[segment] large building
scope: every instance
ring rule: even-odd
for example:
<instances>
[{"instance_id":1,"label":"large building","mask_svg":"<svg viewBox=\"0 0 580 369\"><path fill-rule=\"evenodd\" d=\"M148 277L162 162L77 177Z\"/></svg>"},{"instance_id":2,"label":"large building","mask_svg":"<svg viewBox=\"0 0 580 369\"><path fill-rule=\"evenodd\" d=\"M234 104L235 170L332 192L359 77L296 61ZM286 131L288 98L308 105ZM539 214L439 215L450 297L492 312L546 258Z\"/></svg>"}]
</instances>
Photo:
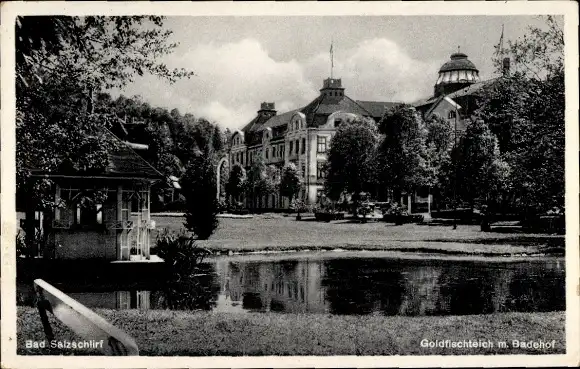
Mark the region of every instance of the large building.
<instances>
[{"instance_id":1,"label":"large building","mask_svg":"<svg viewBox=\"0 0 580 369\"><path fill-rule=\"evenodd\" d=\"M266 165L275 165L281 167L291 162L295 164L302 178L303 185L299 197L311 204L316 203L322 191L325 175L323 169L330 143L337 126L342 122L362 117L371 118L378 122L387 109L399 104L392 102L366 101L353 100L346 95L340 79L325 79L319 96L304 107L280 114L276 111L274 102L263 102L255 117L245 127L231 135L229 161L231 166L238 164L248 169L258 156L262 157ZM475 93L493 80L481 81L477 67L469 60L468 55L458 52L451 55L451 59L442 65L435 83L433 96L411 104L426 120L436 114L445 119L460 132L464 131L472 114L477 107ZM258 199L255 204L245 204L250 207L269 208L286 208L289 201L276 193ZM413 209L410 203L419 204L417 210L423 212L427 209L428 195L422 196L415 195L413 199L409 198L409 210ZM509 72L509 60L504 60L504 71Z\"/></svg>"},{"instance_id":2,"label":"large building","mask_svg":"<svg viewBox=\"0 0 580 369\"><path fill-rule=\"evenodd\" d=\"M478 109L477 98L477 93L483 88L494 82L496 78L485 80L480 80L479 71L475 65L469 60L467 55L463 53L458 52L451 55L450 60L443 64L439 71L439 75L434 87L434 91L433 95L425 99L420 100L412 104L422 116L426 120L436 115L447 120L451 125L455 127L459 133L465 131L467 125L471 119L472 114ZM503 60L503 71L504 75L509 74L510 62L508 58Z\"/></svg>"},{"instance_id":3,"label":"large building","mask_svg":"<svg viewBox=\"0 0 580 369\"><path fill-rule=\"evenodd\" d=\"M302 179L302 186L298 197L311 204L316 203L322 191L325 176L323 167L327 157L330 141L340 123L361 118L369 118L379 121L386 109L394 105L394 102L356 101L346 95L340 79L329 78L324 81L318 97L304 107L280 114L276 111L274 102L263 102L255 117L239 131L234 132L231 138L229 158L230 166L239 164L248 170L257 157L261 156L266 165L274 165L280 168L289 163L294 163ZM256 203L246 205L264 208L288 208L288 200L276 193L257 199Z\"/></svg>"}]
</instances>

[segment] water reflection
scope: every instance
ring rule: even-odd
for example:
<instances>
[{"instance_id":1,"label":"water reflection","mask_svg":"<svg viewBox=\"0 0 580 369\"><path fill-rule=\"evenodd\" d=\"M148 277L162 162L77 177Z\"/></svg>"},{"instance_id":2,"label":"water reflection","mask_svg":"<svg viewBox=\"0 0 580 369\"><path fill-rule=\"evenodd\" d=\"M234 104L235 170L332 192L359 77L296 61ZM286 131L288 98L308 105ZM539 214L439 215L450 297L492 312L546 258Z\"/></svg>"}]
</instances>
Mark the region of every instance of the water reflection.
<instances>
[{"instance_id":1,"label":"water reflection","mask_svg":"<svg viewBox=\"0 0 580 369\"><path fill-rule=\"evenodd\" d=\"M250 311L296 313L369 314L420 316L425 315L459 315L517 311L522 312L565 310L565 283L564 263L558 260L539 260L513 263L430 260L409 260L378 258L332 258L281 260L251 260L223 258L206 263L195 278L178 283L136 288L116 287L97 290L78 286L72 289L64 284L54 284L84 305L95 308L122 309L137 309L208 310L239 313ZM18 304L32 305L34 295L31 286L18 285Z\"/></svg>"},{"instance_id":2,"label":"water reflection","mask_svg":"<svg viewBox=\"0 0 580 369\"><path fill-rule=\"evenodd\" d=\"M517 311L553 311L565 309L565 286L563 265L556 261L509 263L441 261L429 262L413 260L373 259L344 259L333 259L283 261L233 262L223 260L216 263L216 273L221 287L215 309L222 311L273 311L293 313L374 314L415 316L424 315L459 315Z\"/></svg>"},{"instance_id":3,"label":"water reflection","mask_svg":"<svg viewBox=\"0 0 580 369\"><path fill-rule=\"evenodd\" d=\"M221 288L215 310L226 311L243 310L284 312L293 313L322 313L328 311L328 302L325 297L326 288L322 284L324 273L324 264L319 261L307 261L253 262L231 262L224 259L215 263L216 272Z\"/></svg>"}]
</instances>

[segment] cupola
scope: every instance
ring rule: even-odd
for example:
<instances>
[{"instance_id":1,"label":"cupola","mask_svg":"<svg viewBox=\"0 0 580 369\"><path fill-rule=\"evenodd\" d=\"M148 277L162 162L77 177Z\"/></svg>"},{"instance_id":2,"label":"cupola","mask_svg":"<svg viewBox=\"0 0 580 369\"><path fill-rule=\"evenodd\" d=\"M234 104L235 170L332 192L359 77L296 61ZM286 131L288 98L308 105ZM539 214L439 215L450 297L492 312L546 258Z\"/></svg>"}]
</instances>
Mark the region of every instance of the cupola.
<instances>
[{"instance_id":1,"label":"cupola","mask_svg":"<svg viewBox=\"0 0 580 369\"><path fill-rule=\"evenodd\" d=\"M259 116L269 118L276 115L278 113L275 109L275 103L273 102L263 102L262 101L260 110L257 112Z\"/></svg>"},{"instance_id":2,"label":"cupola","mask_svg":"<svg viewBox=\"0 0 580 369\"><path fill-rule=\"evenodd\" d=\"M439 76L434 87L434 93L436 96L441 95L446 95L468 86L479 81L479 71L473 63L469 60L467 55L460 52L458 52L451 55L450 60L443 64L439 71Z\"/></svg>"},{"instance_id":3,"label":"cupola","mask_svg":"<svg viewBox=\"0 0 580 369\"><path fill-rule=\"evenodd\" d=\"M344 95L344 90L341 83L341 79L332 78L328 78L323 81L323 86L321 90L320 88L321 95L325 96L342 98Z\"/></svg>"}]
</instances>

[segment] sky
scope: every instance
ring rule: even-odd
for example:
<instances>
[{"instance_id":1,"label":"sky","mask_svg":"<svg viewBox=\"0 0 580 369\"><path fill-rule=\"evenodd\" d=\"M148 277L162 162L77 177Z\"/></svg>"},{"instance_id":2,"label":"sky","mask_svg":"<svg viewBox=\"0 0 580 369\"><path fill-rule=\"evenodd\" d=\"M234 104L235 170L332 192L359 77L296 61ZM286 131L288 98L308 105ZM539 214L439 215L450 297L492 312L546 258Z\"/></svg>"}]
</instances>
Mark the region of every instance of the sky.
<instances>
[{"instance_id":1,"label":"sky","mask_svg":"<svg viewBox=\"0 0 580 369\"><path fill-rule=\"evenodd\" d=\"M504 41L521 37L530 25L541 25L542 21L533 16L357 16L340 17L330 16L200 17L167 17L164 27L173 31L170 41L180 43L172 54L161 60L171 67L183 67L196 72L194 76L171 85L155 76L148 75L140 77L121 91L112 91L112 95L139 96L150 105L170 109L177 108L182 114L189 113L215 122L223 128L239 129L254 117L262 101L274 102L279 113L303 106L318 96L323 80L331 75L330 48L332 43L334 59L333 78L341 78L345 94L356 100L412 102L430 96L440 68L459 47L479 69L482 79L492 78L495 74L491 61L504 24Z\"/></svg>"}]
</instances>

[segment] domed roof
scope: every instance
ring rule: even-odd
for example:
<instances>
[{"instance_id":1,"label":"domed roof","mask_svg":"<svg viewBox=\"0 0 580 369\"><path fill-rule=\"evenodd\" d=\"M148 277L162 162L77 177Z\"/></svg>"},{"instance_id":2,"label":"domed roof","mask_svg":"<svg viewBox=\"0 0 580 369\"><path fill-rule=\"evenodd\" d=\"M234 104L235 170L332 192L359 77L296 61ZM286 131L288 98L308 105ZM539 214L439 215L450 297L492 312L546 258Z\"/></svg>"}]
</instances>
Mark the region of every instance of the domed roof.
<instances>
[{"instance_id":1,"label":"domed roof","mask_svg":"<svg viewBox=\"0 0 580 369\"><path fill-rule=\"evenodd\" d=\"M456 70L473 70L478 71L475 65L468 59L467 55L463 53L458 52L451 55L451 60L447 61L440 69L439 72L451 71Z\"/></svg>"}]
</instances>

